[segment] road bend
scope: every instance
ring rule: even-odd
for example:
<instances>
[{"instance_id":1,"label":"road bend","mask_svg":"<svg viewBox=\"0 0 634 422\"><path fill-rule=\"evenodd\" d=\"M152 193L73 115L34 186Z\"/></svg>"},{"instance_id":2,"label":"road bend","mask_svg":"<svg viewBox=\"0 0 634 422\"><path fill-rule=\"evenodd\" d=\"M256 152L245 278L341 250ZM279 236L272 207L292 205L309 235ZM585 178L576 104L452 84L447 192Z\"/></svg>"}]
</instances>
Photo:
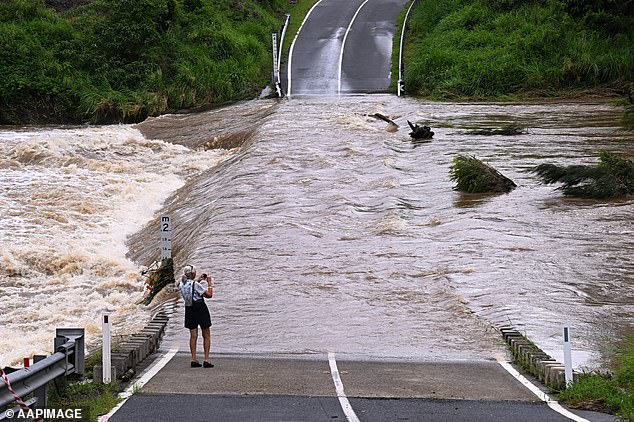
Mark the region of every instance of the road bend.
<instances>
[{"instance_id":1,"label":"road bend","mask_svg":"<svg viewBox=\"0 0 634 422\"><path fill-rule=\"evenodd\" d=\"M393 38L397 18L406 2L402 0L355 0L349 1L321 0L309 14L291 48L285 90L289 95L335 95L339 93L362 93L387 92L390 84L390 64Z\"/></svg>"}]
</instances>

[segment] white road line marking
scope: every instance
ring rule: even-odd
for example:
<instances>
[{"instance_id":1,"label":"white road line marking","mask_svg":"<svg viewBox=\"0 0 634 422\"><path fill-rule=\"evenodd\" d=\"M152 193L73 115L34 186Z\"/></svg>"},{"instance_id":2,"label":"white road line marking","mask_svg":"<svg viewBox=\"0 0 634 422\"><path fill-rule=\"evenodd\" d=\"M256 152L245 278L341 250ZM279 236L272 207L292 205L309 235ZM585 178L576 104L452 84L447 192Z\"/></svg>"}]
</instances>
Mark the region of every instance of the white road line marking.
<instances>
[{"instance_id":1,"label":"white road line marking","mask_svg":"<svg viewBox=\"0 0 634 422\"><path fill-rule=\"evenodd\" d=\"M542 391L521 374L507 362L499 358L497 360L500 365L534 394L548 405L551 409L568 418L577 422L590 422L590 421L572 413L564 408L555 400Z\"/></svg>"},{"instance_id":2,"label":"white road line marking","mask_svg":"<svg viewBox=\"0 0 634 422\"><path fill-rule=\"evenodd\" d=\"M175 346L166 353L142 373L135 382L131 382L127 389L120 393L119 398L124 399L107 414L98 418L98 422L107 422L111 416L124 405L128 398L134 394L135 389L139 389L152 379L176 354L179 349L177 343Z\"/></svg>"},{"instance_id":3,"label":"white road line marking","mask_svg":"<svg viewBox=\"0 0 634 422\"><path fill-rule=\"evenodd\" d=\"M304 25L315 8L323 0L318 0L311 8L306 15L296 34L290 47L289 52L287 72L287 96L291 98L291 74L292 56L294 48L295 43Z\"/></svg>"},{"instance_id":4,"label":"white road line marking","mask_svg":"<svg viewBox=\"0 0 634 422\"><path fill-rule=\"evenodd\" d=\"M346 396L344 390L343 386L337 366L334 352L330 352L328 355L329 362L332 378L335 385L337 396L339 400L341 406L346 417L349 422L360 422Z\"/></svg>"},{"instance_id":5,"label":"white road line marking","mask_svg":"<svg viewBox=\"0 0 634 422\"><path fill-rule=\"evenodd\" d=\"M341 92L341 85L342 69L343 57L345 45L348 35L355 20L360 11L369 0L365 0L359 7L356 11L351 20L348 26L343 39L340 55L338 74L338 88L337 92L339 96Z\"/></svg>"}]
</instances>

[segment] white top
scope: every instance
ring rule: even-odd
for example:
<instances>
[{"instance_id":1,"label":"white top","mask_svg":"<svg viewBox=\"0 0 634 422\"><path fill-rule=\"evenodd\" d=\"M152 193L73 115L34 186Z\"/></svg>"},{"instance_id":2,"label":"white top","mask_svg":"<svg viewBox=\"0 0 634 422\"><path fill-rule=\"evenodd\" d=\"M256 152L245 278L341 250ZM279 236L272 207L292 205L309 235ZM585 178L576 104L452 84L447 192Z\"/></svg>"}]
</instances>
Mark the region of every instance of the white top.
<instances>
[{"instance_id":1,"label":"white top","mask_svg":"<svg viewBox=\"0 0 634 422\"><path fill-rule=\"evenodd\" d=\"M179 288L186 306L191 306L194 301L199 301L203 299L203 294L208 288L208 283L205 281L197 281L190 279L181 281Z\"/></svg>"}]
</instances>

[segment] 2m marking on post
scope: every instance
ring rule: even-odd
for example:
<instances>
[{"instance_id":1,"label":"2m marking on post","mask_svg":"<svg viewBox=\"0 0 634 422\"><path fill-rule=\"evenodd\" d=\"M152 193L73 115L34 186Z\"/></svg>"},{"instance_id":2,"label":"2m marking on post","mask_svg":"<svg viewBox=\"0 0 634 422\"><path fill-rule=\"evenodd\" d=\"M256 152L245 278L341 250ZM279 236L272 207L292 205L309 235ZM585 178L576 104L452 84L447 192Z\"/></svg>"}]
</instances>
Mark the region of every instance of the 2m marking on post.
<instances>
[{"instance_id":1,"label":"2m marking on post","mask_svg":"<svg viewBox=\"0 0 634 422\"><path fill-rule=\"evenodd\" d=\"M160 224L161 250L161 258L163 259L172 257L171 252L172 231L171 226L171 220L169 216L161 216Z\"/></svg>"}]
</instances>

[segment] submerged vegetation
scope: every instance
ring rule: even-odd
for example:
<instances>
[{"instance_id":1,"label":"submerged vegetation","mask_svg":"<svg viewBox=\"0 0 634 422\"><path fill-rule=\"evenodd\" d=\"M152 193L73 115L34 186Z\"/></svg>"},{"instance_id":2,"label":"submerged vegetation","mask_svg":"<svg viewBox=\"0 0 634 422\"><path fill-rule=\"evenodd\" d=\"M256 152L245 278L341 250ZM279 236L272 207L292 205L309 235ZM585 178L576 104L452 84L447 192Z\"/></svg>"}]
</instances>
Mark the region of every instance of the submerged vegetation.
<instances>
[{"instance_id":1,"label":"submerged vegetation","mask_svg":"<svg viewBox=\"0 0 634 422\"><path fill-rule=\"evenodd\" d=\"M145 290L144 295L141 300L136 303L148 306L151 303L155 296L167 286L175 284L173 258L164 258L160 262L156 261L149 266L142 274L145 278Z\"/></svg>"},{"instance_id":2,"label":"submerged vegetation","mask_svg":"<svg viewBox=\"0 0 634 422\"><path fill-rule=\"evenodd\" d=\"M467 193L504 193L512 191L517 186L513 181L500 173L495 169L479 160L475 156L459 154L453 158L450 168L450 179L457 184L455 189Z\"/></svg>"},{"instance_id":3,"label":"submerged vegetation","mask_svg":"<svg viewBox=\"0 0 634 422\"><path fill-rule=\"evenodd\" d=\"M270 55L271 33L277 31L283 21L281 16L287 2L278 0L96 0L88 3L80 0L52 1L57 5L67 3L78 7L52 9L46 6L43 0L3 0L0 4L0 123L63 122L137 122L146 117L180 109L206 106L255 95L270 80Z\"/></svg>"},{"instance_id":4,"label":"submerged vegetation","mask_svg":"<svg viewBox=\"0 0 634 422\"><path fill-rule=\"evenodd\" d=\"M482 129L467 131L467 134L473 135L488 136L493 136L497 135L506 136L515 136L529 133L528 132L527 129L517 125L512 124L498 128L490 128Z\"/></svg>"},{"instance_id":5,"label":"submerged vegetation","mask_svg":"<svg viewBox=\"0 0 634 422\"><path fill-rule=\"evenodd\" d=\"M598 165L580 165L560 166L552 164L542 164L532 169L546 184L563 183L559 189L566 195L588 198L611 198L634 194L634 161L608 151L600 151Z\"/></svg>"},{"instance_id":6,"label":"submerged vegetation","mask_svg":"<svg viewBox=\"0 0 634 422\"><path fill-rule=\"evenodd\" d=\"M591 410L608 412L619 416L625 420L634 421L634 342L630 341L624 346L616 360L614 374L589 373L581 374L580 379L560 393L559 398L571 407Z\"/></svg>"},{"instance_id":7,"label":"submerged vegetation","mask_svg":"<svg viewBox=\"0 0 634 422\"><path fill-rule=\"evenodd\" d=\"M532 96L550 96L569 95L579 91L599 88L625 94L626 87L634 78L634 2L625 0L421 0L411 14L404 55L406 65L405 88L408 93L436 99L471 98L498 98L516 99Z\"/></svg>"}]
</instances>

